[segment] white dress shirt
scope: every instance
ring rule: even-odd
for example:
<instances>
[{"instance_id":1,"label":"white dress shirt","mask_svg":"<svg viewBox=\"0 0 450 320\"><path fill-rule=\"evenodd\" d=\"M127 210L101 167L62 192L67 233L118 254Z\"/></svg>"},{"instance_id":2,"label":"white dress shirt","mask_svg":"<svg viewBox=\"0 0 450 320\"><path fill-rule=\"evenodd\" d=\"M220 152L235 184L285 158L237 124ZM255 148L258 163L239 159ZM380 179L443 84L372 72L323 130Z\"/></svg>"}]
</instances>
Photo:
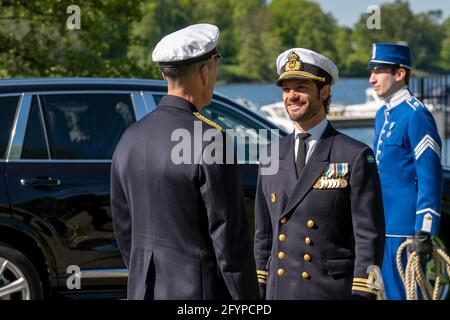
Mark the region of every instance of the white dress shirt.
<instances>
[{"instance_id":1,"label":"white dress shirt","mask_svg":"<svg viewBox=\"0 0 450 320\"><path fill-rule=\"evenodd\" d=\"M314 127L310 129L306 132L310 134L310 136L305 140L306 146L306 153L305 164L307 163L318 142L318 141L322 136L325 131L328 124L328 120L324 119L318 124ZM302 132L298 129L296 125L294 130L295 140L295 146L294 144L295 159L297 159L298 147L299 143L298 134Z\"/></svg>"}]
</instances>

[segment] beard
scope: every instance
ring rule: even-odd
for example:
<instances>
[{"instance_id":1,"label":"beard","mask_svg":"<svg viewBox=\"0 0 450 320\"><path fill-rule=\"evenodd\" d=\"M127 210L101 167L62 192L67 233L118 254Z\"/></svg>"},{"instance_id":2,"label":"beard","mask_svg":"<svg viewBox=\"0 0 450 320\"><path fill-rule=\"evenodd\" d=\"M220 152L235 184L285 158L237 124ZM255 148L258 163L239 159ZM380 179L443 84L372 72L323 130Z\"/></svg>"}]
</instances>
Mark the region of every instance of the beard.
<instances>
[{"instance_id":1,"label":"beard","mask_svg":"<svg viewBox=\"0 0 450 320\"><path fill-rule=\"evenodd\" d=\"M315 117L319 113L322 106L319 100L315 101L309 100L311 101L300 101L296 102L294 108L297 110L293 111L291 107L285 106L287 112L291 120L298 122L303 121L301 122L307 121Z\"/></svg>"}]
</instances>

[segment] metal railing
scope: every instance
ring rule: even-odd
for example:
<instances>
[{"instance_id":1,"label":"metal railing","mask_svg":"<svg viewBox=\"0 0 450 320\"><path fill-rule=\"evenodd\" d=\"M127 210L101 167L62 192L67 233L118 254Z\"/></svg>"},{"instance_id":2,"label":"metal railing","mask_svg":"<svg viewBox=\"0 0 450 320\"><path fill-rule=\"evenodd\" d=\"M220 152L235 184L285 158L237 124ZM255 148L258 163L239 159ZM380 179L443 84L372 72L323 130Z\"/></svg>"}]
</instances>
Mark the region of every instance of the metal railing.
<instances>
[{"instance_id":1,"label":"metal railing","mask_svg":"<svg viewBox=\"0 0 450 320\"><path fill-rule=\"evenodd\" d=\"M443 165L450 167L450 120L449 116L450 100L450 75L432 75L434 76L418 77L414 77L410 79L409 87L411 91L419 100L423 102L432 113L436 121L442 143L441 158Z\"/></svg>"}]
</instances>

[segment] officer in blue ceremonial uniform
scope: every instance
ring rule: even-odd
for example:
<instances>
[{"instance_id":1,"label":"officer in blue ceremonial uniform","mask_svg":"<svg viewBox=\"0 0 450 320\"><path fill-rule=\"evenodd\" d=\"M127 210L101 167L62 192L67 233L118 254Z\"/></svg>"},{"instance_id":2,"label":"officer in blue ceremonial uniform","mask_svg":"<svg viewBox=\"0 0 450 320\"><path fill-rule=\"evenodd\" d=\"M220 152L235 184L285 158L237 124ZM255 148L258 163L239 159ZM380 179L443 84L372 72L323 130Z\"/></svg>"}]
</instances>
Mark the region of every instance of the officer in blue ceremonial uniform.
<instances>
[{"instance_id":1,"label":"officer in blue ceremonial uniform","mask_svg":"<svg viewBox=\"0 0 450 320\"><path fill-rule=\"evenodd\" d=\"M279 141L279 171L273 175L265 175L261 166L258 181L255 208L255 251L258 279L262 296L268 299L375 299L379 293L381 276L380 267L382 262L384 245L384 218L379 178L372 150L366 145L335 130L327 120L326 115L331 97L331 87L338 79L338 69L332 61L322 55L308 49L294 48L281 53L277 60L277 70L280 76L277 83L282 89L285 106L290 117L295 123L295 131Z\"/></svg>"},{"instance_id":2,"label":"officer in blue ceremonial uniform","mask_svg":"<svg viewBox=\"0 0 450 320\"><path fill-rule=\"evenodd\" d=\"M225 136L221 127L200 115L199 111L210 103L215 83L219 57L216 48L219 38L218 27L207 24L199 24L182 29L163 38L156 46L152 56L154 61L159 63L162 73L168 84L168 95L163 97L156 109L125 131L114 153L111 172L111 203L115 236L129 273L128 282L128 299L259 299L256 271L239 173L237 164L224 164L226 159ZM212 160L203 150L215 149L215 156ZM191 141L180 150L180 142Z\"/></svg>"},{"instance_id":3,"label":"officer in blue ceremonial uniform","mask_svg":"<svg viewBox=\"0 0 450 320\"><path fill-rule=\"evenodd\" d=\"M439 228L443 175L440 159L441 149L441 141L432 115L427 109L408 89L408 83L411 67L411 54L408 46L394 44L376 43L373 47L372 58L368 66L371 72L369 81L377 94L385 100L385 104L377 111L375 122L375 130L374 149L382 186L386 228L385 256L382 271L387 299L405 299L405 290L397 269L396 256L399 247L408 237L413 239L412 249L422 256L431 253L432 247L430 236L437 234ZM406 264L406 253L402 263Z\"/></svg>"}]
</instances>

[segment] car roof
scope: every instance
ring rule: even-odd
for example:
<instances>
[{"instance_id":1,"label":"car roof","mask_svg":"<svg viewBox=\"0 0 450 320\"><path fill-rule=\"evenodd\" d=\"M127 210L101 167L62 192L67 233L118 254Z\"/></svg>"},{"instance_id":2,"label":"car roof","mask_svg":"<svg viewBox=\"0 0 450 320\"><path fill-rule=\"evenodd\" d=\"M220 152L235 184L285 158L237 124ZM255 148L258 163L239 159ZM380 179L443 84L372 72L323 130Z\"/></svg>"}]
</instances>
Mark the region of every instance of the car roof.
<instances>
[{"instance_id":1,"label":"car roof","mask_svg":"<svg viewBox=\"0 0 450 320\"><path fill-rule=\"evenodd\" d=\"M167 93L167 86L166 82L162 80L146 79L114 78L85 78L81 77L67 78L47 77L49 78L22 78L0 79L0 94L35 92L44 91L42 92L89 90L89 91L114 90L156 91L165 94ZM250 116L263 122L270 127L275 126L269 121L258 114L241 105L229 98L219 93L214 92L214 98L218 100L232 105L241 112L246 113Z\"/></svg>"},{"instance_id":2,"label":"car roof","mask_svg":"<svg viewBox=\"0 0 450 320\"><path fill-rule=\"evenodd\" d=\"M134 79L117 78L17 78L13 79L0 79L0 93L11 93L37 91L57 91L70 89L71 90L115 90L119 89L128 90L155 90L160 91L166 89L166 82L162 80Z\"/></svg>"},{"instance_id":3,"label":"car roof","mask_svg":"<svg viewBox=\"0 0 450 320\"><path fill-rule=\"evenodd\" d=\"M0 93L12 93L38 91L49 91L80 90L125 90L160 91L164 92L167 91L167 83L163 80L148 79L114 78L75 77L50 77L48 78L22 78L0 79ZM227 98L227 97L214 91L214 95L221 98Z\"/></svg>"},{"instance_id":4,"label":"car roof","mask_svg":"<svg viewBox=\"0 0 450 320\"><path fill-rule=\"evenodd\" d=\"M69 90L73 91L80 90L123 90L154 91L167 92L167 85L164 80L144 79L118 78L102 78L78 77L50 78L22 78L0 79L0 94L40 91L60 91ZM230 99L225 96L214 91L214 97L228 100Z\"/></svg>"}]
</instances>

